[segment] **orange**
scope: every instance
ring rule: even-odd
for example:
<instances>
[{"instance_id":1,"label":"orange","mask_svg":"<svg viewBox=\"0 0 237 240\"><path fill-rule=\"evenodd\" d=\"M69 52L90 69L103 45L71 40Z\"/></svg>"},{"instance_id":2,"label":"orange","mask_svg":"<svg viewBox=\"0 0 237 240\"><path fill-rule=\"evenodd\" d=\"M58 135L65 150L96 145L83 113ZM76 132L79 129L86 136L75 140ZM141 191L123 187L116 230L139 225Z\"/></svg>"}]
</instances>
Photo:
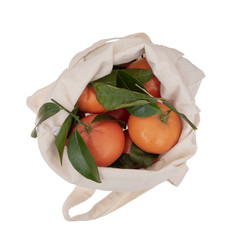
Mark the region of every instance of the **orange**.
<instances>
[{"instance_id":1,"label":"orange","mask_svg":"<svg viewBox=\"0 0 237 240\"><path fill-rule=\"evenodd\" d=\"M157 78L157 77L154 76L144 85L148 92L153 96L159 98L161 97L160 92L160 82ZM137 60L128 65L127 69L152 69L145 58L141 58Z\"/></svg>"},{"instance_id":2,"label":"orange","mask_svg":"<svg viewBox=\"0 0 237 240\"><path fill-rule=\"evenodd\" d=\"M178 115L174 112L170 110L169 114L167 113L156 114L152 116L143 118L130 115L128 122L128 128L129 134L133 142L144 151L149 153L160 154L166 152L172 148L178 141L182 130L182 126L181 121ZM157 103L163 111L169 111L170 109L162 103Z\"/></svg>"},{"instance_id":3,"label":"orange","mask_svg":"<svg viewBox=\"0 0 237 240\"><path fill-rule=\"evenodd\" d=\"M116 118L117 119L126 123L128 122L129 115L130 115L128 111L124 108L119 109L113 110L106 112L106 113Z\"/></svg>"},{"instance_id":4,"label":"orange","mask_svg":"<svg viewBox=\"0 0 237 240\"><path fill-rule=\"evenodd\" d=\"M94 87L90 86L87 86L82 93L77 102L79 107L80 111L88 113L102 113L107 111L98 101L96 97L96 93Z\"/></svg>"},{"instance_id":5,"label":"orange","mask_svg":"<svg viewBox=\"0 0 237 240\"><path fill-rule=\"evenodd\" d=\"M89 131L87 131L84 125L77 126L80 124L78 124L74 127L73 132L76 129L83 139L89 150L93 156L98 167L105 167L110 165L116 160L117 160L122 153L124 146L125 142L125 138L122 127L118 123L114 121L104 121L96 122L91 124L91 123L97 114L91 114L81 119L82 122L89 126Z\"/></svg>"},{"instance_id":6,"label":"orange","mask_svg":"<svg viewBox=\"0 0 237 240\"><path fill-rule=\"evenodd\" d=\"M128 130L126 130L124 131L125 139L125 143L123 151L123 153L130 154L131 144L132 146L132 140L129 135ZM158 157L149 165L151 165L158 161L159 158ZM136 168L141 168L141 167L140 165L136 165Z\"/></svg>"}]
</instances>

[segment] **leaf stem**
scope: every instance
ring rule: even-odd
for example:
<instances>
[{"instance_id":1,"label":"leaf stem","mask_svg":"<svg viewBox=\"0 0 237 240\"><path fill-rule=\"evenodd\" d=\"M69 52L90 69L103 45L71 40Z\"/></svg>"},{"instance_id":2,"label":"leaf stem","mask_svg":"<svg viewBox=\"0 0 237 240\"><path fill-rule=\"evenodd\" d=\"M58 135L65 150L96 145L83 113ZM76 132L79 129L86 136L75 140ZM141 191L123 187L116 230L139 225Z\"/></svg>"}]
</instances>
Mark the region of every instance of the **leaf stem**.
<instances>
[{"instance_id":1,"label":"leaf stem","mask_svg":"<svg viewBox=\"0 0 237 240\"><path fill-rule=\"evenodd\" d=\"M170 115L169 115L172 110L171 109L166 111L165 110L162 114L161 112L160 119L160 120L165 123L168 121Z\"/></svg>"},{"instance_id":2,"label":"leaf stem","mask_svg":"<svg viewBox=\"0 0 237 240\"><path fill-rule=\"evenodd\" d=\"M89 126L84 123L80 120L78 116L77 116L71 112L66 108L56 101L57 100L51 99L52 103L53 102L63 110L70 114L78 123L84 125L87 130L89 127Z\"/></svg>"},{"instance_id":3,"label":"leaf stem","mask_svg":"<svg viewBox=\"0 0 237 240\"><path fill-rule=\"evenodd\" d=\"M137 84L134 85L136 86L143 91L148 95L149 95L149 96L154 98L147 90L145 87L143 88Z\"/></svg>"},{"instance_id":4,"label":"leaf stem","mask_svg":"<svg viewBox=\"0 0 237 240\"><path fill-rule=\"evenodd\" d=\"M169 103L165 98L159 98L159 100L161 100L163 104L167 106L168 107L182 118L195 130L197 130L197 127L189 120L185 114L181 113L174 107L170 104Z\"/></svg>"}]
</instances>

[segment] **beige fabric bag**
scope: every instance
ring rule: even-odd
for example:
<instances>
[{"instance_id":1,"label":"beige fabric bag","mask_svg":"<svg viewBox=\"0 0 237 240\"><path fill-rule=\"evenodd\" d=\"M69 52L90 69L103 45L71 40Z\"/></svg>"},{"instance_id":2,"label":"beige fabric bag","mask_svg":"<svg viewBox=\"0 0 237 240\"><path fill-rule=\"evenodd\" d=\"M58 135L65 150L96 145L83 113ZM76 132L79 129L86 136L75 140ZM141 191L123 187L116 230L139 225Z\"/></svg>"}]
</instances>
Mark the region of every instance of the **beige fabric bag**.
<instances>
[{"instance_id":1,"label":"beige fabric bag","mask_svg":"<svg viewBox=\"0 0 237 240\"><path fill-rule=\"evenodd\" d=\"M154 73L161 82L161 93L162 97L167 98L179 111L183 113L197 126L199 122L199 110L196 105L194 98L200 84L201 80L204 76L203 72L193 65L187 59L183 58L183 54L176 50L159 45L153 44L146 34L140 33L121 38L101 40L93 45L89 48L77 54L72 60L68 68L61 74L57 80L46 87L37 91L27 99L27 104L31 110L36 113L41 105L47 102L52 98L61 103L71 111L79 96L88 83L110 73L113 66L131 61L144 54L145 54L148 61ZM155 186L167 180L177 186L181 182L187 171L186 161L193 156L197 149L195 137L195 131L184 121L182 121L183 129L179 142L168 152L162 155L159 161L147 169L120 169L100 167L99 171L102 183L97 183L85 178L74 169L68 159L67 153L63 156L63 166L61 166L55 144L54 145L55 134L67 116L66 111L61 111L44 122L37 128L39 148L43 157L49 166L59 175L67 181L76 185L74 190L64 203L63 212L65 219L74 221L79 220L91 220L105 215L115 210ZM89 212L70 217L69 212L70 208L86 200L93 195L96 189L112 191L109 195L93 206Z\"/></svg>"}]
</instances>

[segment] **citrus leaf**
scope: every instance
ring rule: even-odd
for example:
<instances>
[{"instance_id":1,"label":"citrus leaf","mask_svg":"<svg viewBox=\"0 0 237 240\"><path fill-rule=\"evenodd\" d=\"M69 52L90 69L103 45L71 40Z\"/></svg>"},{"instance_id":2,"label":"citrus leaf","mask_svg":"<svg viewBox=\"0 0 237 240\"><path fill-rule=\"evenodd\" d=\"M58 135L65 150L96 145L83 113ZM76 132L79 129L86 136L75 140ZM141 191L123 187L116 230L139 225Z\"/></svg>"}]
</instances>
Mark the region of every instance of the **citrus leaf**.
<instances>
[{"instance_id":1,"label":"citrus leaf","mask_svg":"<svg viewBox=\"0 0 237 240\"><path fill-rule=\"evenodd\" d=\"M122 88L128 89L132 91L139 92L144 94L144 93L146 90L143 84L138 80L131 75L125 72L121 71L119 71L117 75L117 87Z\"/></svg>"},{"instance_id":2,"label":"citrus leaf","mask_svg":"<svg viewBox=\"0 0 237 240\"><path fill-rule=\"evenodd\" d=\"M36 128L40 125L38 124L40 124L47 119L51 117L61 110L61 108L54 103L49 102L42 105L39 110L37 116L37 121L36 125L31 134L32 137L36 138L37 136Z\"/></svg>"},{"instance_id":3,"label":"citrus leaf","mask_svg":"<svg viewBox=\"0 0 237 240\"><path fill-rule=\"evenodd\" d=\"M138 92L142 93L147 92L147 91L143 84L138 80L126 72L119 71L117 75L117 87L124 88L129 90ZM131 114L138 117L146 117L154 115L158 113L161 113L162 111L159 106L155 103L148 103L150 104L146 104L137 106L126 107L127 111ZM134 70L138 70L136 69L131 69Z\"/></svg>"},{"instance_id":4,"label":"citrus leaf","mask_svg":"<svg viewBox=\"0 0 237 240\"><path fill-rule=\"evenodd\" d=\"M126 153L122 153L122 154L114 163L109 166L110 167L116 168L129 169L134 169L139 167L137 163L133 162L130 157L129 154Z\"/></svg>"},{"instance_id":5,"label":"citrus leaf","mask_svg":"<svg viewBox=\"0 0 237 240\"><path fill-rule=\"evenodd\" d=\"M181 113L174 107L165 99L162 98L161 101L162 99L162 103L168 107L182 118L195 130L197 130L197 127L189 120L185 114Z\"/></svg>"},{"instance_id":6,"label":"citrus leaf","mask_svg":"<svg viewBox=\"0 0 237 240\"><path fill-rule=\"evenodd\" d=\"M96 182L101 183L101 182L97 166L94 158L80 135L76 129L72 134L69 141L68 146L68 157L73 167L81 174L85 177L91 180Z\"/></svg>"},{"instance_id":7,"label":"citrus leaf","mask_svg":"<svg viewBox=\"0 0 237 240\"><path fill-rule=\"evenodd\" d=\"M89 83L91 85L93 85L98 82L108 84L114 86L116 86L117 73L120 72L126 73L142 83L143 85L153 77L154 75L152 71L147 69L123 69L121 70L117 69L113 69L110 74L107 75L101 78L96 80Z\"/></svg>"},{"instance_id":8,"label":"citrus leaf","mask_svg":"<svg viewBox=\"0 0 237 240\"><path fill-rule=\"evenodd\" d=\"M55 140L55 142L60 158L60 162L62 166L62 161L64 149L66 143L67 137L71 127L73 121L73 117L69 115L66 119L62 125L58 135L57 136Z\"/></svg>"},{"instance_id":9,"label":"citrus leaf","mask_svg":"<svg viewBox=\"0 0 237 240\"><path fill-rule=\"evenodd\" d=\"M157 154L148 153L139 148L138 146L133 143L132 144L130 150L130 156L131 160L143 168L146 168L152 164L159 155Z\"/></svg>"},{"instance_id":10,"label":"citrus leaf","mask_svg":"<svg viewBox=\"0 0 237 240\"><path fill-rule=\"evenodd\" d=\"M158 114L163 112L157 103L151 103L143 105L128 107L126 108L129 113L135 116L140 117L148 117L153 115Z\"/></svg>"},{"instance_id":11,"label":"citrus leaf","mask_svg":"<svg viewBox=\"0 0 237 240\"><path fill-rule=\"evenodd\" d=\"M64 149L66 144L67 138L69 134L69 133L73 128L77 122L71 114L70 114L63 123L57 136L55 140L55 144L57 148L60 158L60 162L62 166L62 161ZM72 114L78 115L79 108L77 102L74 106L74 109L72 110Z\"/></svg>"},{"instance_id":12,"label":"citrus leaf","mask_svg":"<svg viewBox=\"0 0 237 240\"><path fill-rule=\"evenodd\" d=\"M89 84L93 86L94 84L100 82L98 83L103 83L108 84L114 86L116 86L116 82L117 74L119 70L115 69L117 70L112 70L111 73L101 78L91 82Z\"/></svg>"},{"instance_id":13,"label":"citrus leaf","mask_svg":"<svg viewBox=\"0 0 237 240\"><path fill-rule=\"evenodd\" d=\"M119 123L121 125L122 125L123 128L126 128L126 123L108 114L104 113L102 113L98 114L93 120L92 123L96 122L105 121L115 121Z\"/></svg>"},{"instance_id":14,"label":"citrus leaf","mask_svg":"<svg viewBox=\"0 0 237 240\"><path fill-rule=\"evenodd\" d=\"M108 110L112 110L127 107L146 104L150 102L155 102L159 99L150 96L144 93L135 92L130 90L116 87L107 84L101 83L96 83L94 86L96 93L97 100L99 101L101 105L105 107Z\"/></svg>"},{"instance_id":15,"label":"citrus leaf","mask_svg":"<svg viewBox=\"0 0 237 240\"><path fill-rule=\"evenodd\" d=\"M37 129L36 128L38 127L35 126L31 133L31 137L33 138L37 138Z\"/></svg>"},{"instance_id":16,"label":"citrus leaf","mask_svg":"<svg viewBox=\"0 0 237 240\"><path fill-rule=\"evenodd\" d=\"M124 69L120 71L127 73L132 76L137 80L141 82L143 85L151 79L154 75L152 71L153 70L143 69Z\"/></svg>"}]
</instances>

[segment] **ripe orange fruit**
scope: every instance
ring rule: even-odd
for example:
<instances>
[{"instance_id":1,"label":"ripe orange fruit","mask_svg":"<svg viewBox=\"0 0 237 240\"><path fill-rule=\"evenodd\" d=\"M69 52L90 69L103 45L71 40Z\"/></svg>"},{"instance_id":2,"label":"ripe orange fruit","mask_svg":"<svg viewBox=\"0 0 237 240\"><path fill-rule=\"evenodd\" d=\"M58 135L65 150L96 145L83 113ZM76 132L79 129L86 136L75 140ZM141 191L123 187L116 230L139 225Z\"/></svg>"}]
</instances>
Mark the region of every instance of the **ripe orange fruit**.
<instances>
[{"instance_id":1,"label":"ripe orange fruit","mask_svg":"<svg viewBox=\"0 0 237 240\"><path fill-rule=\"evenodd\" d=\"M160 92L160 82L157 78L157 77L154 76L144 85L148 92L153 96L159 98L161 97ZM152 69L145 58L141 58L137 60L128 65L127 69Z\"/></svg>"},{"instance_id":2,"label":"ripe orange fruit","mask_svg":"<svg viewBox=\"0 0 237 240\"><path fill-rule=\"evenodd\" d=\"M91 123L97 114L90 114L80 120L88 126L90 125L90 129L91 130L87 131L84 125L81 125L77 124L72 131L72 132L77 129L94 158L98 167L105 167L110 165L116 160L117 160L122 153L124 146L125 138L122 127L118 123L114 121L104 121L96 122L91 124Z\"/></svg>"},{"instance_id":3,"label":"ripe orange fruit","mask_svg":"<svg viewBox=\"0 0 237 240\"><path fill-rule=\"evenodd\" d=\"M82 93L77 102L78 104L79 109L83 112L90 113L102 113L107 111L98 101L96 97L96 93L93 87L89 86L87 86Z\"/></svg>"},{"instance_id":4,"label":"ripe orange fruit","mask_svg":"<svg viewBox=\"0 0 237 240\"><path fill-rule=\"evenodd\" d=\"M130 151L132 143L133 143L132 140L129 135L128 130L126 130L124 131L125 139L125 143L123 151L123 153L130 154ZM159 158L158 157L149 165L151 165L158 161ZM140 165L136 165L136 168L141 168L141 167Z\"/></svg>"},{"instance_id":5,"label":"ripe orange fruit","mask_svg":"<svg viewBox=\"0 0 237 240\"><path fill-rule=\"evenodd\" d=\"M113 110L106 112L106 113L116 118L117 119L126 123L128 122L129 115L130 115L128 111L124 108L119 109Z\"/></svg>"},{"instance_id":6,"label":"ripe orange fruit","mask_svg":"<svg viewBox=\"0 0 237 240\"><path fill-rule=\"evenodd\" d=\"M144 151L149 153L160 154L166 152L172 148L178 141L181 133L182 127L181 121L178 115L171 110L169 114L166 113L156 114L152 116L143 118L130 115L128 122L128 128L129 134L133 142ZM157 103L163 111L169 111L170 109L162 103Z\"/></svg>"}]
</instances>

